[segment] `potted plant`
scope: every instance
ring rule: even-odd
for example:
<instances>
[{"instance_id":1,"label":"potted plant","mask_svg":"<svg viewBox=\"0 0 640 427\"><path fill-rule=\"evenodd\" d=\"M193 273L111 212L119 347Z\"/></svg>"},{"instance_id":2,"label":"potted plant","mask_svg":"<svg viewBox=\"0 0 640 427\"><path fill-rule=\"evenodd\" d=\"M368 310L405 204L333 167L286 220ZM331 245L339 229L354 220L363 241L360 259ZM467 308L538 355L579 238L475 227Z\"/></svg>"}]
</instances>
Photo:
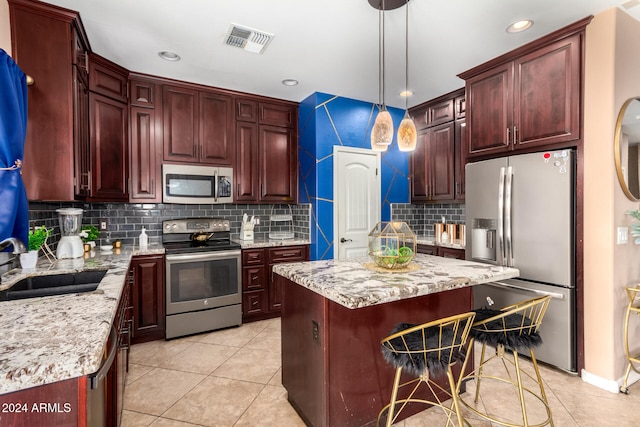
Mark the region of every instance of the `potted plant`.
<instances>
[{"instance_id":1,"label":"potted plant","mask_svg":"<svg viewBox=\"0 0 640 427\"><path fill-rule=\"evenodd\" d=\"M40 248L43 246L51 233L51 229L47 229L44 225L39 227L34 227L34 230L29 230L28 237L28 252L24 254L20 254L20 261L22 269L29 268L34 268L37 262Z\"/></svg>"},{"instance_id":2,"label":"potted plant","mask_svg":"<svg viewBox=\"0 0 640 427\"><path fill-rule=\"evenodd\" d=\"M79 234L82 240L85 245L85 251L87 250L86 245L87 244L91 245L89 249L93 249L95 246L95 242L99 236L99 231L96 226L90 225L85 225L81 227L81 231Z\"/></svg>"}]
</instances>

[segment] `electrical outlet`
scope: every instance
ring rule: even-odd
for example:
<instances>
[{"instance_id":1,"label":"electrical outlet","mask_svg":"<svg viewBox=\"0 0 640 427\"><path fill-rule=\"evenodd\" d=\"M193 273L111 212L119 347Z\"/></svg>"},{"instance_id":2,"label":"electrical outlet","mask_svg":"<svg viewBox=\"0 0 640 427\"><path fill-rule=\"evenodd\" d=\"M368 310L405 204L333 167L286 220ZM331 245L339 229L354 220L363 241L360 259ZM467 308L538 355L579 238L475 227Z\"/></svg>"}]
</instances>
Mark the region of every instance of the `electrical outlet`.
<instances>
[{"instance_id":1,"label":"electrical outlet","mask_svg":"<svg viewBox=\"0 0 640 427\"><path fill-rule=\"evenodd\" d=\"M99 221L99 230L102 231L107 231L108 229L108 219L106 218L101 218Z\"/></svg>"},{"instance_id":2,"label":"electrical outlet","mask_svg":"<svg viewBox=\"0 0 640 427\"><path fill-rule=\"evenodd\" d=\"M317 321L313 320L312 321L312 338L315 343L320 344L319 329L319 325Z\"/></svg>"}]
</instances>

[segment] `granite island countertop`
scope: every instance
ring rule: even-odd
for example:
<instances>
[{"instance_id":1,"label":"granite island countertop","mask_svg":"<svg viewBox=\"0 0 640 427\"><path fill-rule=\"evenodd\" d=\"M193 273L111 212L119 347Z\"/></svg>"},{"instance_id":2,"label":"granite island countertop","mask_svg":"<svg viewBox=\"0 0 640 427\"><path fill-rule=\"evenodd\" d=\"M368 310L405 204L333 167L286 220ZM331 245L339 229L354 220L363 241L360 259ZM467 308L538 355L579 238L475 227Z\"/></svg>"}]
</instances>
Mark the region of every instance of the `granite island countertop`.
<instances>
[{"instance_id":1,"label":"granite island countertop","mask_svg":"<svg viewBox=\"0 0 640 427\"><path fill-rule=\"evenodd\" d=\"M59 260L52 265L44 258L40 259L35 269L29 270L15 269L2 275L0 290L6 289L22 278L50 274L70 273L89 270L108 270L95 292L89 292L0 302L0 395L32 387L92 374L99 369L126 278L132 256L165 253L161 246L151 246L143 252L136 247L127 247L109 252L94 251L93 257Z\"/></svg>"},{"instance_id":2,"label":"granite island countertop","mask_svg":"<svg viewBox=\"0 0 640 427\"><path fill-rule=\"evenodd\" d=\"M367 258L352 260L327 260L278 264L273 267L274 272L329 299L350 309L355 309L438 292L500 280L517 277L520 270L469 261L419 254L417 254L412 262L418 269L407 272L381 272L367 268L373 263Z\"/></svg>"}]
</instances>

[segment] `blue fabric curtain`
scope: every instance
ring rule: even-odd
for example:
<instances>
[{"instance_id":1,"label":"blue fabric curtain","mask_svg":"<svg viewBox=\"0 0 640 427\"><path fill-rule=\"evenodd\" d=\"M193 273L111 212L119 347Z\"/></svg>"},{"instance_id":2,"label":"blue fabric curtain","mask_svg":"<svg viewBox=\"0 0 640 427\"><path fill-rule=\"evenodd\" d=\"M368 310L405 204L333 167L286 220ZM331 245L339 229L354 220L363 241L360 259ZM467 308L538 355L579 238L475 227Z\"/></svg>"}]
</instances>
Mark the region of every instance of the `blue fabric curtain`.
<instances>
[{"instance_id":1,"label":"blue fabric curtain","mask_svg":"<svg viewBox=\"0 0 640 427\"><path fill-rule=\"evenodd\" d=\"M0 49L0 241L10 237L18 238L27 245L28 241L28 205L26 193L21 173L27 122L27 92L26 77L14 61L4 50Z\"/></svg>"}]
</instances>

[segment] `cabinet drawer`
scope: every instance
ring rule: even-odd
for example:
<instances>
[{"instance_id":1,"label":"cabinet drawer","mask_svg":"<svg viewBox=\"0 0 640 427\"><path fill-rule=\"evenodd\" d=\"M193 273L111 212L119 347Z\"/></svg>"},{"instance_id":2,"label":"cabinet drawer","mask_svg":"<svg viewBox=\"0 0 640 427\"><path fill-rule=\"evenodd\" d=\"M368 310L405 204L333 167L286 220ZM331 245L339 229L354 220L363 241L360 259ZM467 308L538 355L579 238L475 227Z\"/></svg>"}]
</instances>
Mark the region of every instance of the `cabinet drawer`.
<instances>
[{"instance_id":1,"label":"cabinet drawer","mask_svg":"<svg viewBox=\"0 0 640 427\"><path fill-rule=\"evenodd\" d=\"M91 91L101 94L122 102L127 102L127 75L125 70L101 57L91 54L89 57L89 85Z\"/></svg>"},{"instance_id":2,"label":"cabinet drawer","mask_svg":"<svg viewBox=\"0 0 640 427\"><path fill-rule=\"evenodd\" d=\"M454 103L453 99L449 99L429 106L428 111L428 118L430 126L434 126L440 124L449 122L454 120Z\"/></svg>"},{"instance_id":3,"label":"cabinet drawer","mask_svg":"<svg viewBox=\"0 0 640 427\"><path fill-rule=\"evenodd\" d=\"M297 246L295 247L277 248L273 248L269 249L269 263L278 263L285 262L302 261L307 259L306 250L306 246Z\"/></svg>"},{"instance_id":4,"label":"cabinet drawer","mask_svg":"<svg viewBox=\"0 0 640 427\"><path fill-rule=\"evenodd\" d=\"M241 121L246 121L255 123L257 120L257 102L250 100L238 98L236 101L236 120Z\"/></svg>"},{"instance_id":5,"label":"cabinet drawer","mask_svg":"<svg viewBox=\"0 0 640 427\"><path fill-rule=\"evenodd\" d=\"M437 256L437 247L435 246L430 245L418 244L417 247L417 251L418 253L430 255Z\"/></svg>"},{"instance_id":6,"label":"cabinet drawer","mask_svg":"<svg viewBox=\"0 0 640 427\"><path fill-rule=\"evenodd\" d=\"M246 250L242 251L242 263L243 267L253 265L260 265L265 263L265 257L264 250L260 249L256 250Z\"/></svg>"},{"instance_id":7,"label":"cabinet drawer","mask_svg":"<svg viewBox=\"0 0 640 427\"><path fill-rule=\"evenodd\" d=\"M133 106L137 106L155 108L156 88L155 83L144 80L130 79L130 94L131 92L130 103Z\"/></svg>"},{"instance_id":8,"label":"cabinet drawer","mask_svg":"<svg viewBox=\"0 0 640 427\"><path fill-rule=\"evenodd\" d=\"M243 309L243 314L244 316L260 314L268 312L267 307L268 302L266 290L257 290L255 291L243 292L243 301L242 305Z\"/></svg>"},{"instance_id":9,"label":"cabinet drawer","mask_svg":"<svg viewBox=\"0 0 640 427\"><path fill-rule=\"evenodd\" d=\"M243 267L243 276L242 280L243 286L243 290L247 291L261 289L265 289L265 276L266 278L264 266L256 266L252 267Z\"/></svg>"}]
</instances>

